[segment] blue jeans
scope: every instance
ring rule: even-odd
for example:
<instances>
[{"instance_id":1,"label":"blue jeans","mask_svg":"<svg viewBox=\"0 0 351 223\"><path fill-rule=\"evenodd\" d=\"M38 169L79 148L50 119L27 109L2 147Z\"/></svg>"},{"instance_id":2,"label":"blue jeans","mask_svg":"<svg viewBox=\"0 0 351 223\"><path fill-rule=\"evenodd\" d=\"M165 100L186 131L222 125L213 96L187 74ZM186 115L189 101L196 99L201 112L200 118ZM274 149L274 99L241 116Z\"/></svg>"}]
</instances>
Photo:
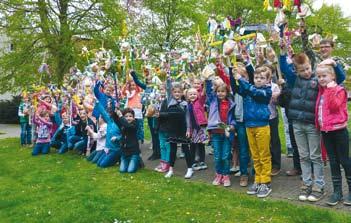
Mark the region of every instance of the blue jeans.
<instances>
[{"instance_id":1,"label":"blue jeans","mask_svg":"<svg viewBox=\"0 0 351 223\"><path fill-rule=\"evenodd\" d=\"M143 143L144 139L144 120L142 119L134 119L136 120L137 128L137 137L139 141L140 139Z\"/></svg>"},{"instance_id":2,"label":"blue jeans","mask_svg":"<svg viewBox=\"0 0 351 223\"><path fill-rule=\"evenodd\" d=\"M39 155L40 153L44 154L48 154L50 151L50 143L36 143L33 149L32 154L34 156Z\"/></svg>"},{"instance_id":3,"label":"blue jeans","mask_svg":"<svg viewBox=\"0 0 351 223\"><path fill-rule=\"evenodd\" d=\"M97 164L99 167L104 168L111 166L112 166L117 162L120 155L120 150L114 151L116 150L109 150L109 152L108 153L104 152L103 153L99 159L98 158Z\"/></svg>"},{"instance_id":4,"label":"blue jeans","mask_svg":"<svg viewBox=\"0 0 351 223\"><path fill-rule=\"evenodd\" d=\"M94 150L87 159L89 161L93 163L97 163L100 158L104 153L104 151L103 150L99 150L99 151Z\"/></svg>"},{"instance_id":5,"label":"blue jeans","mask_svg":"<svg viewBox=\"0 0 351 223\"><path fill-rule=\"evenodd\" d=\"M88 141L87 137L74 136L72 137L71 137L69 141L73 145L73 149L83 152L86 150L87 146L87 141Z\"/></svg>"},{"instance_id":6,"label":"blue jeans","mask_svg":"<svg viewBox=\"0 0 351 223\"><path fill-rule=\"evenodd\" d=\"M140 157L138 154L133 154L135 155L126 156L122 155L121 158L121 162L119 171L122 173L128 172L129 173L133 173L137 171L139 165L139 161Z\"/></svg>"},{"instance_id":7,"label":"blue jeans","mask_svg":"<svg viewBox=\"0 0 351 223\"><path fill-rule=\"evenodd\" d=\"M212 134L211 137L211 142L214 149L215 169L217 174L228 175L230 174L230 166L231 148L231 144L232 146L230 139L225 136L224 134Z\"/></svg>"},{"instance_id":8,"label":"blue jeans","mask_svg":"<svg viewBox=\"0 0 351 223\"><path fill-rule=\"evenodd\" d=\"M171 143L167 142L168 136L168 134L164 132L160 131L159 134L160 148L161 156L161 160L168 163L170 162L170 144Z\"/></svg>"},{"instance_id":9,"label":"blue jeans","mask_svg":"<svg viewBox=\"0 0 351 223\"><path fill-rule=\"evenodd\" d=\"M54 147L58 149L58 153L61 154L63 154L67 152L68 150L68 148L67 143L65 143L61 141L57 141L59 140L55 141L52 141L50 146Z\"/></svg>"},{"instance_id":10,"label":"blue jeans","mask_svg":"<svg viewBox=\"0 0 351 223\"><path fill-rule=\"evenodd\" d=\"M20 123L21 131L20 135L21 145L31 144L32 134L31 129L32 129L30 124L29 126L29 123Z\"/></svg>"},{"instance_id":11,"label":"blue jeans","mask_svg":"<svg viewBox=\"0 0 351 223\"><path fill-rule=\"evenodd\" d=\"M237 122L237 123L235 126L238 138L239 157L240 167L240 171L241 175L248 175L248 165L250 158L249 153L248 138L247 140L246 128L243 122Z\"/></svg>"}]
</instances>

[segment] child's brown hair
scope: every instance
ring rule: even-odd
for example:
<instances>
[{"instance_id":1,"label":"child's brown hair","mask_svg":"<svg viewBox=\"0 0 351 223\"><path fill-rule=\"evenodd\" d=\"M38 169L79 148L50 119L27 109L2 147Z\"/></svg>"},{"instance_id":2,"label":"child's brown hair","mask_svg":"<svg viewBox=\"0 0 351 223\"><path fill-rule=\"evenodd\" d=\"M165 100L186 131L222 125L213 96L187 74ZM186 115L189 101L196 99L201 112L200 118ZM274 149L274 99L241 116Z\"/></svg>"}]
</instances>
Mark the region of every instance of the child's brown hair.
<instances>
[{"instance_id":1,"label":"child's brown hair","mask_svg":"<svg viewBox=\"0 0 351 223\"><path fill-rule=\"evenodd\" d=\"M270 69L268 66L264 65L262 66L257 67L254 73L254 75L263 74L266 76L267 80L271 79L272 73L271 67Z\"/></svg>"},{"instance_id":2,"label":"child's brown hair","mask_svg":"<svg viewBox=\"0 0 351 223\"><path fill-rule=\"evenodd\" d=\"M296 54L293 58L293 62L295 66L296 66L308 63L310 64L310 61L308 57L305 53L300 53Z\"/></svg>"}]
</instances>

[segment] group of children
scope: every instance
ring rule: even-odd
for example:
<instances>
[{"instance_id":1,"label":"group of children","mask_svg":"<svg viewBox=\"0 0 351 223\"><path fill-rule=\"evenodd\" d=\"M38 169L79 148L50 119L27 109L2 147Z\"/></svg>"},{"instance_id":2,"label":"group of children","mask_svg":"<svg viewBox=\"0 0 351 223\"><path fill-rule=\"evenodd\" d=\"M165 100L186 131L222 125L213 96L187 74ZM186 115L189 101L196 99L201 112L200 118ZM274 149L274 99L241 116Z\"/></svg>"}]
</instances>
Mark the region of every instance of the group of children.
<instances>
[{"instance_id":1,"label":"group of children","mask_svg":"<svg viewBox=\"0 0 351 223\"><path fill-rule=\"evenodd\" d=\"M158 89L150 77L143 83L134 71L130 71L131 78L118 94L126 99L124 109L119 108L120 103L112 92L117 90L97 78L91 92L86 93L91 100L89 105L84 98L76 105L63 96L52 98L46 94L38 96L39 103L31 118L35 128L35 143L32 155L47 154L51 146L57 148L60 154L72 149L88 155L87 159L101 167L107 167L119 162L121 172L135 172L141 164L140 145L143 141L143 117L147 117L151 135L153 154L149 159L160 159L160 164L154 169L169 178L173 175L178 146L185 155L187 168L185 178L190 179L196 170L206 169L205 156L205 144L210 143L214 153L215 178L211 184L229 187L231 183L230 177L232 160L240 165L240 186L248 186L247 193L262 198L267 197L271 192L272 175L277 175L280 170L281 149L278 131L278 104L285 104L283 115L287 115L290 129L289 137L294 145L294 155L299 156L296 170L302 172L302 186L298 199L302 201L319 201L324 195L325 182L321 154L321 141L326 149L329 159L334 191L328 200L328 205L335 205L342 200L341 173L340 164L344 169L350 193L344 199L344 205L351 205L351 161L349 157L349 144L347 126L348 117L347 108L347 93L342 83L345 79L345 74L340 64L329 56L323 58L316 64L311 64L309 57L303 52L288 57L286 44L281 42L281 54L278 59L278 67L268 57L257 63L255 68L245 50L234 66L225 67L221 57L216 58L216 70L207 70L201 75L177 82L168 74L165 83L159 83ZM30 140L28 121L27 99L25 96L19 112L21 119L21 144L28 144ZM254 181L248 187L249 175L248 167L252 159ZM278 70L283 73L286 87L282 91L278 84L282 86ZM321 43L321 50L333 46L331 41L327 40Z\"/></svg>"}]
</instances>

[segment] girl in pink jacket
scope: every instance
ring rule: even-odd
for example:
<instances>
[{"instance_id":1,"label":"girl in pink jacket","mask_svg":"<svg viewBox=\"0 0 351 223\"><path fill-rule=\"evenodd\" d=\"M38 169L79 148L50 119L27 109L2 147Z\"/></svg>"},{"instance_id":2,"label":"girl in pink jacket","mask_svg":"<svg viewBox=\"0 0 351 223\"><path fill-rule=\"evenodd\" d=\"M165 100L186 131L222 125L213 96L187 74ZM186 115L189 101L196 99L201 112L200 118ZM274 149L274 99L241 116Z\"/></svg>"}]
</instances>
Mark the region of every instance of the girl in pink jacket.
<instances>
[{"instance_id":1,"label":"girl in pink jacket","mask_svg":"<svg viewBox=\"0 0 351 223\"><path fill-rule=\"evenodd\" d=\"M336 80L335 82L336 76L333 67L330 65L318 65L316 71L319 84L319 91L316 106L316 125L320 130L322 135L322 139L326 148L329 158L334 192L328 199L327 204L333 206L342 200L342 180L340 166L341 164L344 169L346 178L349 188L349 194L344 200L344 205L351 205L351 160L349 157L349 139L347 127L348 116L347 107L347 93L344 87L337 85Z\"/></svg>"},{"instance_id":2,"label":"girl in pink jacket","mask_svg":"<svg viewBox=\"0 0 351 223\"><path fill-rule=\"evenodd\" d=\"M201 80L195 79L193 83L194 88L187 89L188 111L189 115L188 116L188 123L189 123L187 131L187 136L191 138L190 150L191 152L191 158L193 162L192 168L195 170L203 170L208 168L205 162L205 144L207 140L206 130L207 124L207 119L205 113L205 107L206 97L203 91ZM195 162L195 155L197 151L199 158L198 162Z\"/></svg>"}]
</instances>

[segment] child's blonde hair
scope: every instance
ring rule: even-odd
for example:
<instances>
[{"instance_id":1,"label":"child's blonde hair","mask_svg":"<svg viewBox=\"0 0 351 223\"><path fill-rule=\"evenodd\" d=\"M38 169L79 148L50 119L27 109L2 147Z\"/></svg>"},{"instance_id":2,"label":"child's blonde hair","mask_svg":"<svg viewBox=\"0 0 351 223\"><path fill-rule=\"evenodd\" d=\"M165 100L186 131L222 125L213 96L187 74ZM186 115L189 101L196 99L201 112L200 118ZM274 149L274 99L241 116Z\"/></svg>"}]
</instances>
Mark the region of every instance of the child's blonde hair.
<instances>
[{"instance_id":1,"label":"child's blonde hair","mask_svg":"<svg viewBox=\"0 0 351 223\"><path fill-rule=\"evenodd\" d=\"M326 72L332 75L334 82L336 79L336 74L334 69L331 65L327 65L321 64L323 65L317 65L316 72L317 75L320 72Z\"/></svg>"}]
</instances>

